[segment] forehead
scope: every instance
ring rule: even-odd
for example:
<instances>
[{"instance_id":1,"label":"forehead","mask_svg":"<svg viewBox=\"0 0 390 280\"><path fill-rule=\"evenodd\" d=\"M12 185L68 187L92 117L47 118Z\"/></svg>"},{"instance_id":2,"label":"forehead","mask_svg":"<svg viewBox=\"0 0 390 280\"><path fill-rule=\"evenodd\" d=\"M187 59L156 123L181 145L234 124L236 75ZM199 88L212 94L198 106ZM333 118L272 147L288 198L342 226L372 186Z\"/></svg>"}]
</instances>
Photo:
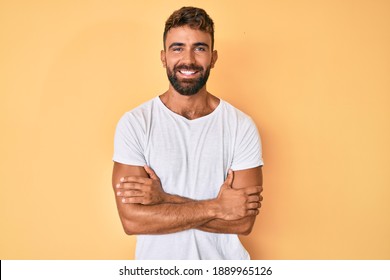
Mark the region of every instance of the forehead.
<instances>
[{"instance_id":1,"label":"forehead","mask_svg":"<svg viewBox=\"0 0 390 280\"><path fill-rule=\"evenodd\" d=\"M166 39L166 46L168 46L173 43L176 42L192 45L193 43L197 43L200 42L205 43L211 46L211 35L208 33L197 29L193 29L187 26L181 26L183 27L178 27L172 28L167 32Z\"/></svg>"}]
</instances>

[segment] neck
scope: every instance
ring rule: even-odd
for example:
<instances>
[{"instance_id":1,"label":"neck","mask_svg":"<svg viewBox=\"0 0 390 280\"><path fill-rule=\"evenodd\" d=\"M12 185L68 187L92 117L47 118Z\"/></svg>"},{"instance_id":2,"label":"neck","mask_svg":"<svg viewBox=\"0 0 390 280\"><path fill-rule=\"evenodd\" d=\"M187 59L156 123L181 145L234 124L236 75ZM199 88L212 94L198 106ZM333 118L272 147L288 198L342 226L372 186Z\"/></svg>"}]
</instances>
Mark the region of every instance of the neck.
<instances>
[{"instance_id":1,"label":"neck","mask_svg":"<svg viewBox=\"0 0 390 280\"><path fill-rule=\"evenodd\" d=\"M175 90L171 86L167 91L159 97L164 104L164 105L172 111L186 118L191 120L205 116L209 114L215 110L219 103L219 99L208 92L207 91L205 86L197 93L193 95L189 96L182 95Z\"/></svg>"}]
</instances>

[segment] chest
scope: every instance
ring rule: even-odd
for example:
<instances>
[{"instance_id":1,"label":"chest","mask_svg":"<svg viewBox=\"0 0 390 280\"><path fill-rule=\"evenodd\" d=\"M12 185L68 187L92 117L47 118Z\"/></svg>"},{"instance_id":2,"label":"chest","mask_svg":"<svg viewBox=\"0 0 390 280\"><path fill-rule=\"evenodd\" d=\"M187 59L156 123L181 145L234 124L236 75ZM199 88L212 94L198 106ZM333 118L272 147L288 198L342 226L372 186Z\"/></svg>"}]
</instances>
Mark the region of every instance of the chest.
<instances>
[{"instance_id":1,"label":"chest","mask_svg":"<svg viewBox=\"0 0 390 280\"><path fill-rule=\"evenodd\" d=\"M214 197L218 194L219 189L231 164L233 155L234 139L229 128L224 123L222 119L217 118L206 122L190 122L171 120L173 121L156 121L151 124L147 137L145 151L145 155L147 162L161 179L164 190L168 192L192 198L203 199Z\"/></svg>"}]
</instances>

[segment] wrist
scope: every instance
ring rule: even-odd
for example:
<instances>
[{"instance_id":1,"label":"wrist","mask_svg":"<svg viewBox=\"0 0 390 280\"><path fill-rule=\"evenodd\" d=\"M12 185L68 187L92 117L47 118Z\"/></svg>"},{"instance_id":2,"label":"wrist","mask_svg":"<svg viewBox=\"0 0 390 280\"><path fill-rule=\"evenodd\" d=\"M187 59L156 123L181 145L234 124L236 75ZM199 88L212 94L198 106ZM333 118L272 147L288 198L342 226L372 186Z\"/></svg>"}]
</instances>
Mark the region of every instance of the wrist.
<instances>
[{"instance_id":1,"label":"wrist","mask_svg":"<svg viewBox=\"0 0 390 280\"><path fill-rule=\"evenodd\" d=\"M161 195L162 201L161 203L172 203L171 200L171 195L167 193L163 192Z\"/></svg>"},{"instance_id":2,"label":"wrist","mask_svg":"<svg viewBox=\"0 0 390 280\"><path fill-rule=\"evenodd\" d=\"M207 201L208 205L208 213L213 219L217 218L221 218L221 214L222 214L220 205L217 200L218 199L214 199Z\"/></svg>"}]
</instances>

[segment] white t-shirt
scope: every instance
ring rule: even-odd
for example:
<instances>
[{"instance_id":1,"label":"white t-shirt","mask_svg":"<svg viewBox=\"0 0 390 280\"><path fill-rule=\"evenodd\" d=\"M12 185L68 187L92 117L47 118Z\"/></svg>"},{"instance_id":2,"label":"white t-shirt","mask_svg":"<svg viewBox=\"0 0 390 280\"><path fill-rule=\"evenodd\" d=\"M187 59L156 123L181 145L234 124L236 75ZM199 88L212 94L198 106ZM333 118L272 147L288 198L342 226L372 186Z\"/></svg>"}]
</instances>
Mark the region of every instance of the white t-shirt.
<instances>
[{"instance_id":1,"label":"white t-shirt","mask_svg":"<svg viewBox=\"0 0 390 280\"><path fill-rule=\"evenodd\" d=\"M197 200L210 199L217 197L220 188L224 181L229 168L233 170L240 170L252 168L263 165L260 138L256 127L251 118L228 103L222 100L215 110L208 115L193 120L189 120L173 112L164 105L158 96L127 113L121 118L117 126L114 143L114 153L113 160L123 164L139 166L149 165L161 180L162 186L165 192L178 195ZM242 245L236 234L222 234L205 232L195 229L192 229L170 234L152 235L137 235L136 259L249 259L249 255Z\"/></svg>"}]
</instances>

